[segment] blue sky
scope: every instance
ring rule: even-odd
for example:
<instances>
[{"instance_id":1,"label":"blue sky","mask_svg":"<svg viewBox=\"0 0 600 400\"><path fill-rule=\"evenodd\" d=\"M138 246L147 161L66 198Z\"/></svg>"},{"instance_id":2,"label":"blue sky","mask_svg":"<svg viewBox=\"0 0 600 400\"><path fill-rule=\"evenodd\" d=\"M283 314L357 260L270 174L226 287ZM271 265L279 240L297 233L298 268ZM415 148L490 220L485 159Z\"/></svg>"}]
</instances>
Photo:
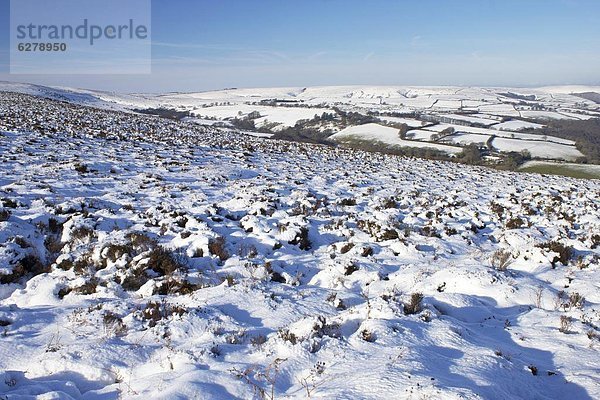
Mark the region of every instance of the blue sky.
<instances>
[{"instance_id":1,"label":"blue sky","mask_svg":"<svg viewBox=\"0 0 600 400\"><path fill-rule=\"evenodd\" d=\"M32 81L37 83L126 91L192 91L233 87L332 85L347 84L529 86L553 84L600 84L600 0L437 0L405 1L395 0L217 0L153 0L152 5L153 74L124 76L114 75L49 76L10 75L0 72L0 80ZM0 0L0 26L7 30L8 0ZM5 61L8 33L3 33L0 40Z\"/></svg>"}]
</instances>

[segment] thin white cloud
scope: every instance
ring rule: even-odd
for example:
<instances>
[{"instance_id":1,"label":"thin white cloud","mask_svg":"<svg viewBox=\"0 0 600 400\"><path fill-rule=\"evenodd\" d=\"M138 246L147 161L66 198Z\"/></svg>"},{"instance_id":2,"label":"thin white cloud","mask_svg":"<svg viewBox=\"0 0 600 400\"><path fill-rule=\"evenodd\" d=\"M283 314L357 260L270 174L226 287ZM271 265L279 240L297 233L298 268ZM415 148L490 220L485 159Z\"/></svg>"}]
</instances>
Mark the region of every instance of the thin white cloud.
<instances>
[{"instance_id":1,"label":"thin white cloud","mask_svg":"<svg viewBox=\"0 0 600 400\"><path fill-rule=\"evenodd\" d=\"M329 52L325 51L318 51L318 52L311 54L306 58L309 61L315 61L323 57L324 56L329 54Z\"/></svg>"}]
</instances>

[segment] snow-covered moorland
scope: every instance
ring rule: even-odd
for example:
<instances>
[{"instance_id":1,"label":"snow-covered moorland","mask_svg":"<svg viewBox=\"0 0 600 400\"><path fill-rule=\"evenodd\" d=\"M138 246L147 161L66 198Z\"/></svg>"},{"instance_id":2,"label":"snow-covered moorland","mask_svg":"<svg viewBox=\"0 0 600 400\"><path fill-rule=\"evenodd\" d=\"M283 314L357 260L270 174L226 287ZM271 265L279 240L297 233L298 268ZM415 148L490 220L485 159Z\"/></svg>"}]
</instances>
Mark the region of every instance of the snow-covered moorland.
<instances>
[{"instance_id":1,"label":"snow-covered moorland","mask_svg":"<svg viewBox=\"0 0 600 400\"><path fill-rule=\"evenodd\" d=\"M515 173L328 147L255 138L156 118L97 110L19 95L5 96L1 102L0 137L0 362L0 393L9 398L113 399L118 398L284 399L289 398L356 399L426 398L507 399L599 399L600 282L600 184L596 181Z\"/></svg>"},{"instance_id":2,"label":"snow-covered moorland","mask_svg":"<svg viewBox=\"0 0 600 400\"><path fill-rule=\"evenodd\" d=\"M235 126L246 134L319 143L334 141L355 148L366 143L380 151L396 152L400 149L422 149L415 154L423 154L427 149L454 156L471 143L478 145L491 156L490 163L496 162L510 152L526 151L535 159L579 162L586 156L591 163L596 158L594 152L581 150L597 147L586 140L582 141L583 131L593 126L593 119L600 118L600 104L593 101L600 91L599 87L555 87L532 89L519 88L362 86L231 89L203 92L150 94L123 94L100 91L0 82L0 91L16 92L111 110L134 111L163 115L176 113L197 124L225 127ZM402 138L398 132L404 126L411 128ZM571 125L576 121L592 121L584 125L579 124ZM446 133L440 137L440 133L449 129L454 133ZM543 129L553 126L550 134Z\"/></svg>"}]
</instances>

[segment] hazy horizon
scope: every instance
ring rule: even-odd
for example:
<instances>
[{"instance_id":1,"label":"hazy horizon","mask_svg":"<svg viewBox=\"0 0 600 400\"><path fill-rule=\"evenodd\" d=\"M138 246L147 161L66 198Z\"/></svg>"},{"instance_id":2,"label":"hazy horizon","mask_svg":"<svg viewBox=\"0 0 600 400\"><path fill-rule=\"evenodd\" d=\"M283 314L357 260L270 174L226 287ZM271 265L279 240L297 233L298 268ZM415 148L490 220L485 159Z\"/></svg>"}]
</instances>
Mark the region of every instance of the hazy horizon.
<instances>
[{"instance_id":1,"label":"hazy horizon","mask_svg":"<svg viewBox=\"0 0 600 400\"><path fill-rule=\"evenodd\" d=\"M434 88L455 87L459 88L508 89L540 89L556 87L569 87L596 88L600 87L600 83L596 84L569 83L559 84L537 85L449 85L423 85L401 84L371 84L359 83L355 84L323 85L261 86L233 86L194 90L193 88L189 90L166 90L133 91L106 89L92 87L56 84L32 81L18 80L4 80L0 79L0 83L19 84L26 84L67 89L85 90L102 92L103 91L124 94L156 94L179 93L191 93L208 92L230 90L272 89L293 88L343 87L395 87Z\"/></svg>"}]
</instances>

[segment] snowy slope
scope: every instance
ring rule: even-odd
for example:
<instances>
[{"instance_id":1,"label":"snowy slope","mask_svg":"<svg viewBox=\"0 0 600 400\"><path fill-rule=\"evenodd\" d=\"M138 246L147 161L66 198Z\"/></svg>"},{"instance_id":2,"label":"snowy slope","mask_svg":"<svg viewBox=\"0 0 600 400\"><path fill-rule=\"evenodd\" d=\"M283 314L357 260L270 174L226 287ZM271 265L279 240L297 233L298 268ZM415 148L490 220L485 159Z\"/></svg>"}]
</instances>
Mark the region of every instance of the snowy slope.
<instances>
[{"instance_id":1,"label":"snowy slope","mask_svg":"<svg viewBox=\"0 0 600 400\"><path fill-rule=\"evenodd\" d=\"M12 121L38 121L29 132L2 132L0 141L0 321L4 331L0 346L0 394L13 398L110 399L200 398L205 399L422 399L599 399L600 299L600 236L599 181L514 173L321 146L257 139L154 118L86 109L30 98L13 97L0 108L11 110ZM344 132L384 140L398 130L375 125ZM81 112L95 124L79 126ZM63 123L61 130L53 133L54 121Z\"/></svg>"},{"instance_id":2,"label":"snowy slope","mask_svg":"<svg viewBox=\"0 0 600 400\"><path fill-rule=\"evenodd\" d=\"M17 83L0 81L0 91L5 91L21 93L42 97L54 100L64 101L76 104L108 109L119 110L123 111L134 108L149 108L159 106L155 100L151 99L153 96L130 94L122 94L110 92L89 90L64 87L52 87L23 83Z\"/></svg>"}]
</instances>

